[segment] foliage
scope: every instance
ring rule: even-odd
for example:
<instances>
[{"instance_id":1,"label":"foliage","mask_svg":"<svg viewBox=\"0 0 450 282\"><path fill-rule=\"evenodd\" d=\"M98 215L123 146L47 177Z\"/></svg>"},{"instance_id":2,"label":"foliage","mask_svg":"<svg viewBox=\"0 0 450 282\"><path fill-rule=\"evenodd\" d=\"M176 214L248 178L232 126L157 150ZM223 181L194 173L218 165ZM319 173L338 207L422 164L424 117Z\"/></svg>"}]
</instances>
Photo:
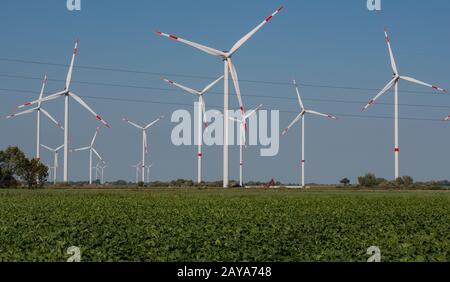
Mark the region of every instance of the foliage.
<instances>
[{"instance_id":1,"label":"foliage","mask_svg":"<svg viewBox=\"0 0 450 282\"><path fill-rule=\"evenodd\" d=\"M29 188L41 186L46 182L48 175L48 168L37 160L35 159L28 159L22 151L17 147L9 147L4 151L0 151L0 187L13 187L18 186L19 182L20 181L24 182Z\"/></svg>"},{"instance_id":2,"label":"foliage","mask_svg":"<svg viewBox=\"0 0 450 282\"><path fill-rule=\"evenodd\" d=\"M350 180L348 178L344 178L340 180L340 183L344 185L345 186L349 185L350 184Z\"/></svg>"},{"instance_id":3,"label":"foliage","mask_svg":"<svg viewBox=\"0 0 450 282\"><path fill-rule=\"evenodd\" d=\"M358 177L358 182L361 187L365 187L372 188L374 187L379 188L419 188L423 189L428 187L427 186L433 185L433 183L429 184L422 183L418 183L415 185L413 178L409 176L403 176L398 178L393 181L389 181L383 178L377 178L373 173L369 173L364 176Z\"/></svg>"},{"instance_id":4,"label":"foliage","mask_svg":"<svg viewBox=\"0 0 450 282\"><path fill-rule=\"evenodd\" d=\"M362 176L358 177L358 182L360 186L367 187L372 187L377 185L383 181L379 181L374 174L370 173L369 173L364 176Z\"/></svg>"},{"instance_id":5,"label":"foliage","mask_svg":"<svg viewBox=\"0 0 450 282\"><path fill-rule=\"evenodd\" d=\"M44 165L37 159L32 159L30 160L25 158L22 161L18 169L18 174L23 181L24 181L28 188L39 187L43 186L47 180L48 174L48 168Z\"/></svg>"},{"instance_id":6,"label":"foliage","mask_svg":"<svg viewBox=\"0 0 450 282\"><path fill-rule=\"evenodd\" d=\"M383 261L450 261L450 226L449 215L450 193L443 191L421 192L307 192L303 190L211 189L204 190L179 188L173 189L100 190L0 190L0 261L67 261L66 249L71 246L81 247L82 261L242 261L354 261L363 262L367 260L366 250L371 246L380 246Z\"/></svg>"}]
</instances>

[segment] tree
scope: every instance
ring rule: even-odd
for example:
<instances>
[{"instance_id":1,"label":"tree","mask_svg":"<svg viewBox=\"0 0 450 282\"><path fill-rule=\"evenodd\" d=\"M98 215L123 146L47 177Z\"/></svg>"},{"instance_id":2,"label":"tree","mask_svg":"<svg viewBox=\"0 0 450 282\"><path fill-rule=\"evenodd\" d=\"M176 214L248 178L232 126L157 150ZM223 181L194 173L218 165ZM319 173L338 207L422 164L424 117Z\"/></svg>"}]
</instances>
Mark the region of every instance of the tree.
<instances>
[{"instance_id":1,"label":"tree","mask_svg":"<svg viewBox=\"0 0 450 282\"><path fill-rule=\"evenodd\" d=\"M348 178L344 178L340 180L340 183L344 185L344 186L348 186L346 185L350 184L350 180Z\"/></svg>"},{"instance_id":2,"label":"tree","mask_svg":"<svg viewBox=\"0 0 450 282\"><path fill-rule=\"evenodd\" d=\"M20 165L26 158L24 153L17 147L9 147L5 150L0 152L0 186L7 188L17 186L18 182L17 178L19 177L17 172Z\"/></svg>"},{"instance_id":3,"label":"tree","mask_svg":"<svg viewBox=\"0 0 450 282\"><path fill-rule=\"evenodd\" d=\"M20 164L17 172L19 176L27 186L28 188L39 187L43 186L47 180L48 174L48 168L44 165L37 159L32 159L30 160L25 158Z\"/></svg>"},{"instance_id":4,"label":"tree","mask_svg":"<svg viewBox=\"0 0 450 282\"><path fill-rule=\"evenodd\" d=\"M403 183L403 185L408 187L409 186L413 185L414 183L414 181L412 177L410 176L404 176L402 177Z\"/></svg>"},{"instance_id":5,"label":"tree","mask_svg":"<svg viewBox=\"0 0 450 282\"><path fill-rule=\"evenodd\" d=\"M30 188L43 185L46 181L48 176L48 168L37 160L35 159L28 159L22 151L17 147L9 147L4 151L0 151L0 187L10 187L17 186L21 180Z\"/></svg>"}]
</instances>

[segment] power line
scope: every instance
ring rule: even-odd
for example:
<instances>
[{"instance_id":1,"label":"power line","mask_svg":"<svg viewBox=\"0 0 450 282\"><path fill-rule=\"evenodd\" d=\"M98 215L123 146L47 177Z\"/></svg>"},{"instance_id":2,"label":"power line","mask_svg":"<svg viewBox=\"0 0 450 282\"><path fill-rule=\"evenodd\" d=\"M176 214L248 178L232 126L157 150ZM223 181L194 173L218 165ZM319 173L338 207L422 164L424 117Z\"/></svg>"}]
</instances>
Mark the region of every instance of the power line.
<instances>
[{"instance_id":1,"label":"power line","mask_svg":"<svg viewBox=\"0 0 450 282\"><path fill-rule=\"evenodd\" d=\"M104 97L84 95L78 95L81 97L88 99L99 100L124 102L139 103L156 104L178 106L183 106L192 107L192 104L184 103L168 102L149 100L122 98ZM395 119L391 116L364 115L349 114L339 113L333 113L339 117L359 118L370 119ZM399 120L422 121L429 121L438 122L436 121L442 122L442 119L437 119L406 117L400 117ZM4 89L0 88L0 91L5 91L29 93L38 93L34 91L12 89ZM298 111L286 110L279 110L279 112L287 113L291 113L298 114ZM222 105L211 105L209 107L222 108Z\"/></svg>"},{"instance_id":2,"label":"power line","mask_svg":"<svg viewBox=\"0 0 450 282\"><path fill-rule=\"evenodd\" d=\"M183 74L175 73L166 73L150 71L134 70L130 69L116 68L93 66L81 65L75 65L74 68L93 70L100 71L106 71L126 73L143 74L155 76L167 76L180 77L200 79L207 79L209 80L216 79L216 77L196 75ZM307 87L320 88L341 89L359 91L380 91L382 88L369 88L346 86L341 86L320 84L298 83L300 86ZM68 64L55 63L38 61L30 60L16 59L6 58L0 58L0 62L1 61L16 63L30 64L45 65L63 67L69 67ZM275 85L292 86L292 82L276 81L252 80L239 78L239 81L242 82L260 84L268 84ZM423 91L411 91L403 90L402 92L410 93L414 93L429 94L429 92Z\"/></svg>"},{"instance_id":3,"label":"power line","mask_svg":"<svg viewBox=\"0 0 450 282\"><path fill-rule=\"evenodd\" d=\"M73 80L72 83L89 85L106 86L111 87L128 88L141 89L162 91L173 92L182 92L184 91L174 88L164 88L144 86L133 85L92 82L81 81ZM305 98L304 100L308 101L323 102L328 102L349 104L353 104L364 105L366 101L329 99ZM277 96L247 94L244 96L266 99L296 100L297 98ZM398 104L401 106L413 107L434 108L450 109L450 106L425 104L427 105L413 104ZM42 78L38 77L4 74L0 74L0 77L12 78L16 79L37 80L42 80ZM60 82L65 82L65 80L57 79L52 79L48 78L47 81ZM392 104L388 103L381 102L377 102L377 105L392 106ZM208 93L221 95L224 93L212 91ZM416 93L422 93L421 91Z\"/></svg>"}]
</instances>

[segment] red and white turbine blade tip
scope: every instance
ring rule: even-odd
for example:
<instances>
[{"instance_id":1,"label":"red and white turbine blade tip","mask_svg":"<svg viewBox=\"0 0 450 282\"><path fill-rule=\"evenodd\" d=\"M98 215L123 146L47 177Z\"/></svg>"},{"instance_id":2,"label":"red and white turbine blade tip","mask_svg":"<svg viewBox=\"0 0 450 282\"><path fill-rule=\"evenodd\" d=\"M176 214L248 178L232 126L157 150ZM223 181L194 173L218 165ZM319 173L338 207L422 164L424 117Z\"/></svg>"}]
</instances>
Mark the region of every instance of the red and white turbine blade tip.
<instances>
[{"instance_id":1,"label":"red and white turbine blade tip","mask_svg":"<svg viewBox=\"0 0 450 282\"><path fill-rule=\"evenodd\" d=\"M106 127L111 128L111 126L104 120L98 115L96 115L96 119L103 123ZM98 127L97 130L98 132Z\"/></svg>"},{"instance_id":2,"label":"red and white turbine blade tip","mask_svg":"<svg viewBox=\"0 0 450 282\"><path fill-rule=\"evenodd\" d=\"M288 133L289 129L287 128L286 128L282 131L282 135L286 135Z\"/></svg>"},{"instance_id":3,"label":"red and white turbine blade tip","mask_svg":"<svg viewBox=\"0 0 450 282\"><path fill-rule=\"evenodd\" d=\"M441 88L437 86L432 86L432 88L443 92L448 93L448 90Z\"/></svg>"},{"instance_id":4,"label":"red and white turbine blade tip","mask_svg":"<svg viewBox=\"0 0 450 282\"><path fill-rule=\"evenodd\" d=\"M374 100L372 99L370 100L369 101L364 107L363 107L361 111L363 112L364 111L368 109L366 108L369 108L374 102Z\"/></svg>"},{"instance_id":5,"label":"red and white turbine blade tip","mask_svg":"<svg viewBox=\"0 0 450 282\"><path fill-rule=\"evenodd\" d=\"M156 33L155 31L156 35L164 36L168 38L175 39L173 40L178 40L178 36L173 35L165 33L160 31L156 31Z\"/></svg>"},{"instance_id":6,"label":"red and white turbine blade tip","mask_svg":"<svg viewBox=\"0 0 450 282\"><path fill-rule=\"evenodd\" d=\"M266 22L270 21L273 17L274 16L281 11L284 7L285 6L279 6L281 7L277 8L277 10L270 15L270 16L265 19Z\"/></svg>"},{"instance_id":7,"label":"red and white turbine blade tip","mask_svg":"<svg viewBox=\"0 0 450 282\"><path fill-rule=\"evenodd\" d=\"M18 109L20 109L27 106L31 105L32 102L28 102L26 103L16 107Z\"/></svg>"},{"instance_id":8,"label":"red and white turbine blade tip","mask_svg":"<svg viewBox=\"0 0 450 282\"><path fill-rule=\"evenodd\" d=\"M450 120L450 115L448 116L443 120L446 121Z\"/></svg>"}]
</instances>

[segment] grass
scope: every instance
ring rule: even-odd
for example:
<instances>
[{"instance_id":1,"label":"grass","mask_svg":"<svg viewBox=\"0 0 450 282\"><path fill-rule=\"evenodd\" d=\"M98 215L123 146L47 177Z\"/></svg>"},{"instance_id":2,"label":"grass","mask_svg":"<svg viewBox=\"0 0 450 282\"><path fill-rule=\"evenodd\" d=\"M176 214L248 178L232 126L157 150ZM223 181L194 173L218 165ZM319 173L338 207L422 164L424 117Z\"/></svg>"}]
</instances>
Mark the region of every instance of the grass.
<instances>
[{"instance_id":1,"label":"grass","mask_svg":"<svg viewBox=\"0 0 450 282\"><path fill-rule=\"evenodd\" d=\"M55 190L0 190L0 261L64 261L68 259L67 248L71 246L80 246L83 261L362 261L369 259L366 251L371 245L380 247L383 261L450 261L450 191L401 191L374 192L340 191L258 190L211 189L207 190L190 189L104 190Z\"/></svg>"}]
</instances>

